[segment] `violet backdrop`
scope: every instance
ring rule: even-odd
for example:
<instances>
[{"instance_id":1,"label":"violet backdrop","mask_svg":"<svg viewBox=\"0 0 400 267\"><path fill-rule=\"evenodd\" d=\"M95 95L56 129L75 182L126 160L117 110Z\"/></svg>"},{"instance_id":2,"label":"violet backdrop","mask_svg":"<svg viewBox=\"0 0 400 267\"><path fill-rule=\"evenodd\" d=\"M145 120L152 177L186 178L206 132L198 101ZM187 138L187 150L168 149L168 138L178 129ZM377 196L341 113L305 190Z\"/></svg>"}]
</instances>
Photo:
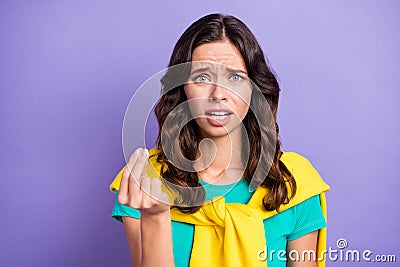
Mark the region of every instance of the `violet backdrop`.
<instances>
[{"instance_id":1,"label":"violet backdrop","mask_svg":"<svg viewBox=\"0 0 400 267\"><path fill-rule=\"evenodd\" d=\"M1 129L0 214L0 266L130 266L128 246L122 225L110 217L115 197L108 189L108 185L124 163L121 141L122 123L125 110L137 87L153 74L166 67L174 45L184 29L201 16L213 12L232 14L243 20L255 34L281 82L281 94L278 119L283 150L299 152L310 160L332 189L328 194L328 246L336 249L336 239L346 238L349 249L372 250L374 254L394 254L400 262L398 176L400 75L399 2L394 0L278 1L107 1L103 0L67 1L4 1L0 1L0 125ZM336 262L328 260L328 266L399 266L395 263ZM149 123L146 139L149 148L153 146L157 127L153 117Z\"/></svg>"}]
</instances>

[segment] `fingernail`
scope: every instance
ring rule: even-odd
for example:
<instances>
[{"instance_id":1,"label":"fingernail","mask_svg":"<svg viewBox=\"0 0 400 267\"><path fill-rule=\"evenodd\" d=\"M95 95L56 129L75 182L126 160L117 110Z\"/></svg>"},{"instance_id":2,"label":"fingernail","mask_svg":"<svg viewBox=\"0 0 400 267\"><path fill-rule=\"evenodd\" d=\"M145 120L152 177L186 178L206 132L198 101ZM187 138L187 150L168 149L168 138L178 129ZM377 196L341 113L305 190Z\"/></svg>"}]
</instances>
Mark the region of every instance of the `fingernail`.
<instances>
[{"instance_id":1,"label":"fingernail","mask_svg":"<svg viewBox=\"0 0 400 267\"><path fill-rule=\"evenodd\" d=\"M148 155L148 151L145 147L145 149L143 149L142 155L147 157Z\"/></svg>"}]
</instances>

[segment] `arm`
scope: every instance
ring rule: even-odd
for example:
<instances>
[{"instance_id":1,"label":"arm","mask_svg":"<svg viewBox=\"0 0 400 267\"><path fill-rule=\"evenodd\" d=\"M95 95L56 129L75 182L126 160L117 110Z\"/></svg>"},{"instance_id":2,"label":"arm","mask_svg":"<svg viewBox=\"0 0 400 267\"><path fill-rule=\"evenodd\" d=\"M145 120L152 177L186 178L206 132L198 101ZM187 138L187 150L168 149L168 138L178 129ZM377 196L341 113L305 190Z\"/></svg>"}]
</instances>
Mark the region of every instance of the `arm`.
<instances>
[{"instance_id":1,"label":"arm","mask_svg":"<svg viewBox=\"0 0 400 267\"><path fill-rule=\"evenodd\" d=\"M316 267L317 265L316 260L318 259L318 255L316 255L316 251L318 234L318 229L301 237L294 240L288 241L287 246L287 267Z\"/></svg>"},{"instance_id":2,"label":"arm","mask_svg":"<svg viewBox=\"0 0 400 267\"><path fill-rule=\"evenodd\" d=\"M142 249L141 238L140 219L124 216L122 218L127 238L130 251L131 263L132 261L132 267L140 267L141 265Z\"/></svg>"},{"instance_id":3,"label":"arm","mask_svg":"<svg viewBox=\"0 0 400 267\"><path fill-rule=\"evenodd\" d=\"M146 172L148 155L146 150L138 149L132 155L123 173L118 196L118 201L123 204L140 211L141 216L140 220L123 216L124 227L126 232L132 260L132 265L136 267L145 267L152 266L169 267L174 266L174 262L172 240L172 235L169 200L167 195L161 189L161 180L147 177Z\"/></svg>"},{"instance_id":4,"label":"arm","mask_svg":"<svg viewBox=\"0 0 400 267\"><path fill-rule=\"evenodd\" d=\"M175 266L174 262L172 240L172 234L170 212L169 212L156 217L142 216L142 224L141 228L142 244L143 251L142 252L142 266Z\"/></svg>"},{"instance_id":5,"label":"arm","mask_svg":"<svg viewBox=\"0 0 400 267\"><path fill-rule=\"evenodd\" d=\"M158 262L169 258L171 256L167 253L172 249L167 245L172 243L172 237L170 234L172 231L169 217L168 216L156 218L158 219L152 218L142 217L142 220L124 216L122 218L127 236L131 259L133 267L137 267L142 266L142 258L144 259L143 266L154 266ZM143 226L141 228L141 221L143 222ZM142 251L142 247L144 247L144 254ZM149 252L149 256L145 254ZM168 266L174 266L172 264Z\"/></svg>"}]
</instances>

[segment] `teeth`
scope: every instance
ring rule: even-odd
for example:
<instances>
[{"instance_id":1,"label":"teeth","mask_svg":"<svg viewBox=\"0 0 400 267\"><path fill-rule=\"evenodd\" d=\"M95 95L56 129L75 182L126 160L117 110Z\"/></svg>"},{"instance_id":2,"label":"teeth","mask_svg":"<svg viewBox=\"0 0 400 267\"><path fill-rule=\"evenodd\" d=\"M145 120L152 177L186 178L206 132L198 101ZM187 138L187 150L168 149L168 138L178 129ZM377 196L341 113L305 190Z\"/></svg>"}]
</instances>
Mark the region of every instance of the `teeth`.
<instances>
[{"instance_id":1,"label":"teeth","mask_svg":"<svg viewBox=\"0 0 400 267\"><path fill-rule=\"evenodd\" d=\"M209 112L210 115L219 116L225 116L231 114L228 112Z\"/></svg>"},{"instance_id":2,"label":"teeth","mask_svg":"<svg viewBox=\"0 0 400 267\"><path fill-rule=\"evenodd\" d=\"M226 118L228 116L226 115L221 115L223 116L219 115L218 116L214 115L211 115L210 117L215 120L222 120Z\"/></svg>"}]
</instances>

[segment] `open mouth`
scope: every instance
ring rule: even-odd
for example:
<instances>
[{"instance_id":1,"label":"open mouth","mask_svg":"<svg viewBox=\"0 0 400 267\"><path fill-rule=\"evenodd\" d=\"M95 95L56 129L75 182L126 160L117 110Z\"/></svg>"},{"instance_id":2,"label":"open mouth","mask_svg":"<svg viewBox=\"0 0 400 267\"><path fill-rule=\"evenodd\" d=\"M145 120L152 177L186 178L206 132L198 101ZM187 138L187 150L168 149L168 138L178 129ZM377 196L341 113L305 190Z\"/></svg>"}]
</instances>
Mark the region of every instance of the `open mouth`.
<instances>
[{"instance_id":1,"label":"open mouth","mask_svg":"<svg viewBox=\"0 0 400 267\"><path fill-rule=\"evenodd\" d=\"M232 112L229 110L207 110L205 113L210 124L211 124L214 126L222 126L226 125L229 121L233 112Z\"/></svg>"}]
</instances>

